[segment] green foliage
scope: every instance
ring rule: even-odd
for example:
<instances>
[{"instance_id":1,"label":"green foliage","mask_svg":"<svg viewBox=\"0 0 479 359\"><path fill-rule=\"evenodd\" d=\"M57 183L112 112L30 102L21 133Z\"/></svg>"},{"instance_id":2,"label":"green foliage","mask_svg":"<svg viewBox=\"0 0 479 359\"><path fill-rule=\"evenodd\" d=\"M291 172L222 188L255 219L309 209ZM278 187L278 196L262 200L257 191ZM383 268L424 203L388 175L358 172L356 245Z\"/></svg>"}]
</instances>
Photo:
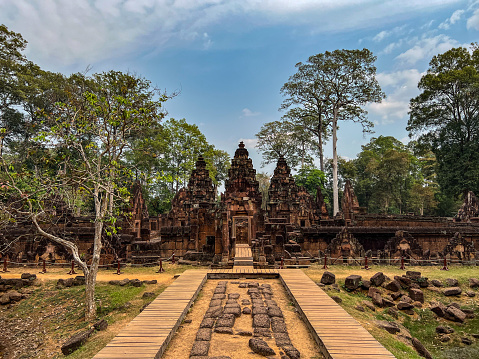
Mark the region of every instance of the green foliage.
<instances>
[{"instance_id":1,"label":"green foliage","mask_svg":"<svg viewBox=\"0 0 479 359\"><path fill-rule=\"evenodd\" d=\"M257 148L262 151L263 161L262 165L276 162L280 157L284 157L291 169L295 169L299 164L302 168L313 163L313 159L311 156L311 139L309 135L302 126L286 120L282 121L277 121L266 123L262 126L260 131L255 135L258 139Z\"/></svg>"},{"instance_id":2,"label":"green foliage","mask_svg":"<svg viewBox=\"0 0 479 359\"><path fill-rule=\"evenodd\" d=\"M315 197L316 197L317 188L320 187L323 191L325 180L325 174L320 170L313 167L305 167L300 169L296 175L294 175L295 181L297 185L305 187L308 193Z\"/></svg>"},{"instance_id":3,"label":"green foliage","mask_svg":"<svg viewBox=\"0 0 479 359\"><path fill-rule=\"evenodd\" d=\"M433 57L426 75L422 77L418 85L422 93L410 101L410 117L407 128L411 136L418 136L417 142L435 153L437 161L437 179L443 192L447 195L458 196L467 190L479 192L479 162L477 158L479 146L479 50L476 43L471 50L463 47L455 48Z\"/></svg>"}]
</instances>

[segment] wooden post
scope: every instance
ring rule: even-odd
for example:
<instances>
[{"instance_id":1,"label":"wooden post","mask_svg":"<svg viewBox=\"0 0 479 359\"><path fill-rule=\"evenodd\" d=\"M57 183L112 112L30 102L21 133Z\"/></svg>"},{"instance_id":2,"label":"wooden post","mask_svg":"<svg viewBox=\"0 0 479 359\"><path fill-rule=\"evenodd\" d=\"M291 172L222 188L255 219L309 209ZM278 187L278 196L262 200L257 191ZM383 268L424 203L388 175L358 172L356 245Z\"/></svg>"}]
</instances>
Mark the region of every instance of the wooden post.
<instances>
[{"instance_id":1,"label":"wooden post","mask_svg":"<svg viewBox=\"0 0 479 359\"><path fill-rule=\"evenodd\" d=\"M160 273L164 272L164 269L162 264L162 260L160 257L159 262L160 267L159 270L155 273Z\"/></svg>"},{"instance_id":2,"label":"wooden post","mask_svg":"<svg viewBox=\"0 0 479 359\"><path fill-rule=\"evenodd\" d=\"M44 259L43 260L42 271L39 273L43 273L43 274L47 272L46 269L46 263Z\"/></svg>"},{"instance_id":3,"label":"wooden post","mask_svg":"<svg viewBox=\"0 0 479 359\"><path fill-rule=\"evenodd\" d=\"M70 272L69 272L66 274L72 275L77 274L74 269L74 266L75 264L73 259L71 262L71 268Z\"/></svg>"},{"instance_id":4,"label":"wooden post","mask_svg":"<svg viewBox=\"0 0 479 359\"><path fill-rule=\"evenodd\" d=\"M8 268L7 267L7 258L5 255L4 259L3 272L9 272Z\"/></svg>"},{"instance_id":5,"label":"wooden post","mask_svg":"<svg viewBox=\"0 0 479 359\"><path fill-rule=\"evenodd\" d=\"M117 264L118 262L117 269L117 273L115 274L120 275L121 275L120 266L120 261L118 258Z\"/></svg>"},{"instance_id":6,"label":"wooden post","mask_svg":"<svg viewBox=\"0 0 479 359\"><path fill-rule=\"evenodd\" d=\"M284 257L281 257L281 260L280 269L284 269Z\"/></svg>"},{"instance_id":7,"label":"wooden post","mask_svg":"<svg viewBox=\"0 0 479 359\"><path fill-rule=\"evenodd\" d=\"M444 261L443 268L441 270L449 271L447 270L449 270L447 266L447 259L448 258L444 257Z\"/></svg>"},{"instance_id":8,"label":"wooden post","mask_svg":"<svg viewBox=\"0 0 479 359\"><path fill-rule=\"evenodd\" d=\"M170 263L175 264L175 253L173 253L172 258L172 262Z\"/></svg>"},{"instance_id":9,"label":"wooden post","mask_svg":"<svg viewBox=\"0 0 479 359\"><path fill-rule=\"evenodd\" d=\"M401 265L399 269L404 270L405 270L405 263L404 256L401 256Z\"/></svg>"},{"instance_id":10,"label":"wooden post","mask_svg":"<svg viewBox=\"0 0 479 359\"><path fill-rule=\"evenodd\" d=\"M328 269L327 264L327 255L325 254L324 258L324 262L323 269Z\"/></svg>"},{"instance_id":11,"label":"wooden post","mask_svg":"<svg viewBox=\"0 0 479 359\"><path fill-rule=\"evenodd\" d=\"M369 270L370 269L368 265L368 258L369 257L365 256L365 262L364 269Z\"/></svg>"}]
</instances>

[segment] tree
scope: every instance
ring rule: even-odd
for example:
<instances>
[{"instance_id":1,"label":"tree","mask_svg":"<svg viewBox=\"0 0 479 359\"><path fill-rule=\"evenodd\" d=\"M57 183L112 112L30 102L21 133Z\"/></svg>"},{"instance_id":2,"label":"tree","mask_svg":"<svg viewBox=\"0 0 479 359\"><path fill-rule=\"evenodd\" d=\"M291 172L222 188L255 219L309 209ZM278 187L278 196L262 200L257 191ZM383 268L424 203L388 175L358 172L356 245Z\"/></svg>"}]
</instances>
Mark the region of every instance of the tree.
<instances>
[{"instance_id":1,"label":"tree","mask_svg":"<svg viewBox=\"0 0 479 359\"><path fill-rule=\"evenodd\" d=\"M294 175L295 181L297 185L302 186L314 197L316 197L317 189L319 187L324 190L325 174L320 170L310 166L311 167L305 167L300 169L296 175Z\"/></svg>"},{"instance_id":2,"label":"tree","mask_svg":"<svg viewBox=\"0 0 479 359\"><path fill-rule=\"evenodd\" d=\"M424 181L420 171L419 161L403 143L391 136L380 136L376 138L373 137L368 144L362 146L362 150L354 161L356 168L355 190L361 205L367 206L370 211L378 211L386 213L393 212L402 213L407 207L411 192L411 188L416 184L422 186L424 185Z\"/></svg>"},{"instance_id":3,"label":"tree","mask_svg":"<svg viewBox=\"0 0 479 359\"><path fill-rule=\"evenodd\" d=\"M435 155L437 162L437 180L444 194L457 197L466 191L479 191L479 163L478 159L479 147L479 47L475 44L469 49L463 47L455 48L433 57L426 74L420 80L418 86L422 93L410 101L410 116L407 128L411 137L417 136L417 142L431 150Z\"/></svg>"},{"instance_id":4,"label":"tree","mask_svg":"<svg viewBox=\"0 0 479 359\"><path fill-rule=\"evenodd\" d=\"M281 105L280 110L290 109L283 117L283 121L290 122L301 138L306 139L305 143L309 142L310 147L317 147L318 154L320 161L320 170L324 172L323 146L324 138L327 137L327 127L328 123L327 112L324 95L321 89L322 72L313 65L309 58L307 65L300 62L295 65L298 70L294 75L290 76L289 81L282 86L281 92L286 98ZM305 133L309 133L309 137L304 136Z\"/></svg>"},{"instance_id":5,"label":"tree","mask_svg":"<svg viewBox=\"0 0 479 359\"><path fill-rule=\"evenodd\" d=\"M86 320L92 320L96 314L96 306L94 298L96 280L104 236L116 232L115 223L130 195L127 185L132 174L125 164L124 157L126 149L131 145L131 138L140 136L150 128L156 126L164 115L162 104L168 99L167 95L151 88L149 81L133 75L114 71L88 76L74 75L70 78L66 101L57 104L50 112L43 111L44 120L49 123L49 127L38 135L35 141L40 145L48 149L52 165L39 163L34 172L21 164L17 166L2 155L2 164L3 176L8 180L7 187L11 197L17 198L17 207L10 207L6 202L2 204L3 211L14 221L13 210L31 219L38 232L43 236L67 248L72 254L75 261L85 274ZM72 186L88 194L94 201L94 228L93 253L88 262L80 257L79 250L74 241L52 232L44 225L51 217L52 208L49 204L52 193L66 199Z\"/></svg>"},{"instance_id":6,"label":"tree","mask_svg":"<svg viewBox=\"0 0 479 359\"><path fill-rule=\"evenodd\" d=\"M376 57L367 49L361 50L336 50L332 52L327 52L310 57L309 61L322 75L319 87L328 109L332 112L331 122L333 143L333 216L339 211L337 148L337 132L339 120L352 120L361 124L364 132L369 132L373 125L366 117L367 112L361 107L370 102L381 102L385 95L382 91L375 77L376 71L374 64Z\"/></svg>"},{"instance_id":7,"label":"tree","mask_svg":"<svg viewBox=\"0 0 479 359\"><path fill-rule=\"evenodd\" d=\"M276 162L280 157L284 157L290 167L295 168L300 164L302 169L306 165L312 164L313 160L310 154L310 140L306 132L300 127L288 121L275 121L264 124L259 132L255 136L259 139L256 147L262 151L263 161L262 165Z\"/></svg>"},{"instance_id":8,"label":"tree","mask_svg":"<svg viewBox=\"0 0 479 359\"><path fill-rule=\"evenodd\" d=\"M263 210L267 210L267 205L269 198L269 193L270 181L271 177L268 173L264 172L260 172L256 174L256 180L258 181L259 185L259 190L262 196L262 204L261 206Z\"/></svg>"}]
</instances>

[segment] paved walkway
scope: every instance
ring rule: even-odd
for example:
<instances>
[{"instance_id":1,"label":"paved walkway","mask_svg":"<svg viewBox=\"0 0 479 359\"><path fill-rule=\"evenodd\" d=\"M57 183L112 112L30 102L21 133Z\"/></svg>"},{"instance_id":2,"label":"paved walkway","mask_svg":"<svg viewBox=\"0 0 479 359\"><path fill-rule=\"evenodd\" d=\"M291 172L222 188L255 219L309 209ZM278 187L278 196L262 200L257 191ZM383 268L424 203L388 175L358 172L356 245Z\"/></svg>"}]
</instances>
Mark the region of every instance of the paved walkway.
<instances>
[{"instance_id":1,"label":"paved walkway","mask_svg":"<svg viewBox=\"0 0 479 359\"><path fill-rule=\"evenodd\" d=\"M166 348L207 279L258 278L264 278L279 277L308 326L314 338L319 345L323 354L327 358L338 359L391 359L396 358L373 338L371 334L365 329L299 269L235 269L195 270L188 270L182 274L141 313L120 332L111 342L93 358L100 359L120 359L124 358L139 359L156 359L161 357Z\"/></svg>"},{"instance_id":2,"label":"paved walkway","mask_svg":"<svg viewBox=\"0 0 479 359\"><path fill-rule=\"evenodd\" d=\"M113 340L94 357L96 359L138 359L143 358L145 359L160 358L165 350L172 337L182 322L188 311L207 279L207 271L201 270L188 270L182 274L136 317L124 328L120 332Z\"/></svg>"},{"instance_id":3,"label":"paved walkway","mask_svg":"<svg viewBox=\"0 0 479 359\"><path fill-rule=\"evenodd\" d=\"M391 359L396 358L387 350L365 329L310 279L303 271L295 269L280 270L280 278L299 310L326 358L343 359Z\"/></svg>"}]
</instances>

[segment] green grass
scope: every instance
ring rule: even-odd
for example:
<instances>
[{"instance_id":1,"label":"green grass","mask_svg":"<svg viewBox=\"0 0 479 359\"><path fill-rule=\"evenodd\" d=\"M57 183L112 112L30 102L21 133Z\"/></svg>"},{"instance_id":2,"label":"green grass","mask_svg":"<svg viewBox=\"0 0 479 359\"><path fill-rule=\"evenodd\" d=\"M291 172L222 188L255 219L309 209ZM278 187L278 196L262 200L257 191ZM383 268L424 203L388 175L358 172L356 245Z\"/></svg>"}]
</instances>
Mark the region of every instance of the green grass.
<instances>
[{"instance_id":1,"label":"green grass","mask_svg":"<svg viewBox=\"0 0 479 359\"><path fill-rule=\"evenodd\" d=\"M373 336L393 354L399 359L421 358L406 340L400 341L396 335L392 335L374 324L375 320L394 321L400 323L410 332L411 336L419 339L435 358L441 359L460 358L468 359L479 358L479 340L473 339L473 345L467 346L461 342L461 336L472 338L472 334L479 334L479 314L478 299L464 296L456 297L445 297L442 293L438 293L424 289L425 301L423 308L414 309L416 315L410 316L399 311L399 320L386 313L386 309L378 308L374 312L365 307L365 312L358 311L355 306L360 305L362 300L371 300L367 296L367 292L363 290L358 290L350 293L346 291L342 287L347 276L353 274L360 274L365 281L377 272L381 271L391 279L396 275L401 276L407 272L392 266L375 266L370 270L365 270L358 266L330 266L328 270L336 275L336 282L341 288L340 294L333 289L325 291L331 296L339 296L342 300L341 306L371 332ZM437 279L443 281L447 278L457 279L463 291L469 290L469 278L475 277L479 279L479 267L463 266L452 266L449 271L441 271L439 267L408 267L407 270L418 271L430 279ZM465 308L474 309L476 317L472 319L467 319L463 324L451 322L444 319L437 319L435 314L428 309L429 301L440 301L446 305L455 301ZM439 340L435 330L438 325L447 325L453 328L455 332L450 335L451 341L444 344ZM324 271L320 265L314 265L304 271L313 281L319 282ZM479 290L474 290L478 296Z\"/></svg>"}]
</instances>

